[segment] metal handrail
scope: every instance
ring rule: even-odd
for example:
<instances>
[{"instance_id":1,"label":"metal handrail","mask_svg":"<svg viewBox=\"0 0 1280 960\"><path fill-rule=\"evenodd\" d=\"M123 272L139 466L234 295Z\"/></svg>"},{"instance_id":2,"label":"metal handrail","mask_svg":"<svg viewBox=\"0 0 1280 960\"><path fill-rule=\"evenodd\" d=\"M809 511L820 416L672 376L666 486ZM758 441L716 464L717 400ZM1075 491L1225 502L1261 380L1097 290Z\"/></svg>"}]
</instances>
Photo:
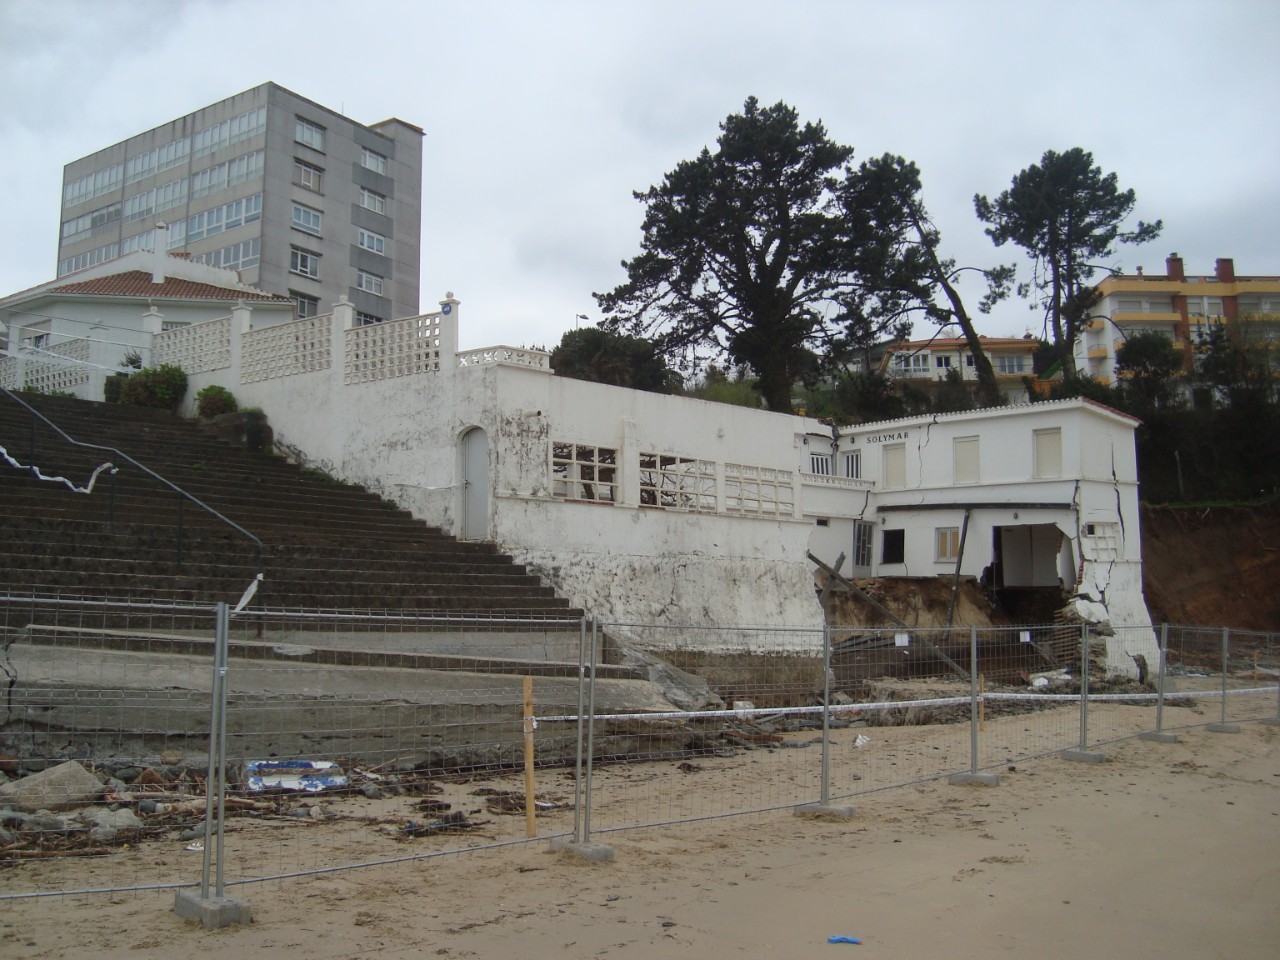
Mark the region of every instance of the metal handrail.
<instances>
[{"instance_id":1,"label":"metal handrail","mask_svg":"<svg viewBox=\"0 0 1280 960\"><path fill-rule=\"evenodd\" d=\"M216 510L170 481L116 448L76 440L8 388L0 387L1 391L27 410L33 418L32 432L34 437L34 421L36 417L71 445L111 453L158 481L179 495L178 538L178 562L181 563L183 535L183 503L188 500L251 541L257 547L258 559L257 581L263 581L265 573L265 549L261 540Z\"/></svg>"}]
</instances>

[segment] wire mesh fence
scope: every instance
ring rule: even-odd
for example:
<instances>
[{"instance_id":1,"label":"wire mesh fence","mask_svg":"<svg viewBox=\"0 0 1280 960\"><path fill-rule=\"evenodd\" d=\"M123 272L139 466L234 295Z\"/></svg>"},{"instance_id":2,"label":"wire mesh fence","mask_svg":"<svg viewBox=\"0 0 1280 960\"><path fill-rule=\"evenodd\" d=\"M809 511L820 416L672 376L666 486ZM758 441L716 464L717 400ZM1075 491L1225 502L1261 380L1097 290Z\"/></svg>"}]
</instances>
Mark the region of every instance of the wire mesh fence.
<instances>
[{"instance_id":1,"label":"wire mesh fence","mask_svg":"<svg viewBox=\"0 0 1280 960\"><path fill-rule=\"evenodd\" d=\"M212 889L551 838L579 841L625 829L831 803L932 778L996 770L1029 759L1073 750L1086 755L1115 740L1199 725L1226 730L1245 720L1280 718L1280 652L1275 634L1182 627L1093 630L1062 624L1003 628L689 628L563 618L498 618L336 610L256 610L0 594L5 689L0 731L0 897L189 886Z\"/></svg>"}]
</instances>

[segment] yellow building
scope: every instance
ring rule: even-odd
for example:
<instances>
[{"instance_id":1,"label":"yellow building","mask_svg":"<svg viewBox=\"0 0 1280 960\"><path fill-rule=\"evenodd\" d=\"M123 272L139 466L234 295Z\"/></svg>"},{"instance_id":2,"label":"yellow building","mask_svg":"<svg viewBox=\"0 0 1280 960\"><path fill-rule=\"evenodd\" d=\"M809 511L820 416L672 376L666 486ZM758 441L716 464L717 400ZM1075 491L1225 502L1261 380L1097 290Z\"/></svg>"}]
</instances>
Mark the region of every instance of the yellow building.
<instances>
[{"instance_id":1,"label":"yellow building","mask_svg":"<svg viewBox=\"0 0 1280 960\"><path fill-rule=\"evenodd\" d=\"M1076 368L1109 385L1116 381L1116 356L1128 337L1145 332L1165 333L1185 354L1185 369L1190 369L1194 349L1213 323L1225 323L1229 329L1244 324L1266 324L1269 328L1280 321L1280 276L1236 277L1232 258L1218 258L1212 276L1186 276L1182 258L1175 253L1167 258L1164 276L1147 276L1139 268L1137 274L1111 276L1098 285L1102 298L1093 311L1093 318L1075 344Z\"/></svg>"}]
</instances>

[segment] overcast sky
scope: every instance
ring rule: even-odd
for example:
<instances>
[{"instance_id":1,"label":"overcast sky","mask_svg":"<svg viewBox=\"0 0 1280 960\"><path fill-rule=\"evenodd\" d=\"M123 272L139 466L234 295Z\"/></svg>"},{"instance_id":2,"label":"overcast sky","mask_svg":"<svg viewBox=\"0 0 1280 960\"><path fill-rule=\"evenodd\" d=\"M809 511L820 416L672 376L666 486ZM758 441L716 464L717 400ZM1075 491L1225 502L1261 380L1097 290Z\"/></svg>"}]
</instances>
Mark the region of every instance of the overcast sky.
<instances>
[{"instance_id":1,"label":"overcast sky","mask_svg":"<svg viewBox=\"0 0 1280 960\"><path fill-rule=\"evenodd\" d=\"M7 227L0 236L0 296L55 277L62 167L74 159L269 80L367 124L395 116L424 128L422 306L428 311L450 290L461 300L461 345L555 345L578 313L600 319L592 293L611 289L625 279L619 262L639 252L642 207L632 197L717 138L719 122L752 95L769 105L782 99L856 151L855 162L890 151L916 162L947 255L980 267L1019 259L1010 248L994 249L973 213L973 193L996 194L1047 149L1083 148L1138 196L1135 219L1164 219L1164 235L1146 247L1121 249L1116 264L1160 273L1167 253L1180 252L1190 273L1212 273L1215 257L1234 257L1237 274L1280 274L1280 4L1274 0L1198 2L984 2L980 0L649 2L293 2L256 0L0 0L0 170ZM989 336L1040 332L1040 316L1013 300L979 325ZM965 291L974 307L980 292L972 283Z\"/></svg>"}]
</instances>

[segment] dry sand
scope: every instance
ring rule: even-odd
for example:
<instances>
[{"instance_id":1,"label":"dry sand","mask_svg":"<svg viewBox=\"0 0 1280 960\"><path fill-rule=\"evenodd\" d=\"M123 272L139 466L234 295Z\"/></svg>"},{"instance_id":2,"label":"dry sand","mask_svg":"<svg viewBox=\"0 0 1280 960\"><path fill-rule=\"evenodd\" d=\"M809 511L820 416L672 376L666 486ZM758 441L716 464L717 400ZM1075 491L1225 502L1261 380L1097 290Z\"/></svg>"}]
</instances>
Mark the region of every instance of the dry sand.
<instances>
[{"instance_id":1,"label":"dry sand","mask_svg":"<svg viewBox=\"0 0 1280 960\"><path fill-rule=\"evenodd\" d=\"M1050 758L1016 765L996 788L948 786L944 780L859 797L851 822L814 821L772 813L596 836L617 852L613 863L588 864L548 851L545 842L316 877L233 887L230 893L251 904L254 920L250 927L208 931L171 913L172 892L0 902L0 958L182 958L206 952L230 960L268 955L332 958L502 957L541 958L809 957L958 958L1009 955L1038 957L1275 958L1280 949L1280 728L1247 722L1237 735L1190 730L1173 746L1130 741L1105 748L1107 763L1089 766ZM831 935L858 936L862 945L826 943Z\"/></svg>"}]
</instances>

